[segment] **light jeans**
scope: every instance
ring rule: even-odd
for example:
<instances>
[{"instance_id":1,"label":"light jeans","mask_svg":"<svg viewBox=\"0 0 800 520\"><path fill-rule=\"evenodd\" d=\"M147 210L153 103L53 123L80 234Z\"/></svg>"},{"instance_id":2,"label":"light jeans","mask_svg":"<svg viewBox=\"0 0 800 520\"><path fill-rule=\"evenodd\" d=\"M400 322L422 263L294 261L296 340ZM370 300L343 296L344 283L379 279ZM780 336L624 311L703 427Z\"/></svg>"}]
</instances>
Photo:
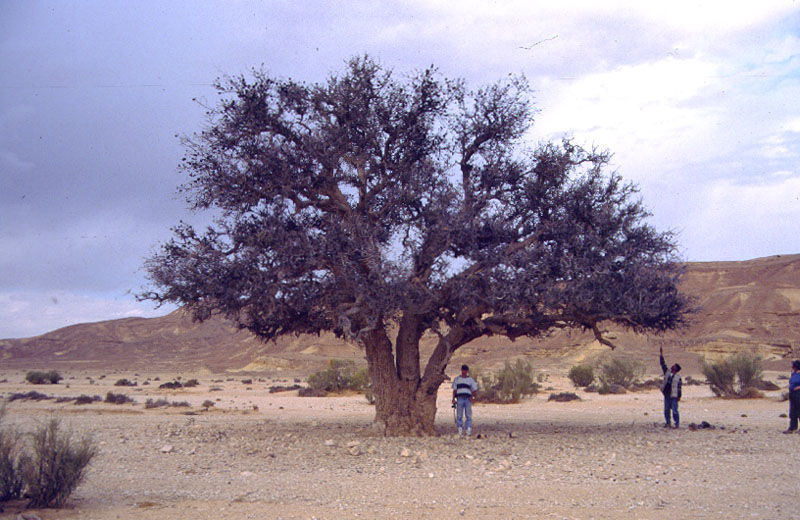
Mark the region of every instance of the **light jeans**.
<instances>
[{"instance_id":1,"label":"light jeans","mask_svg":"<svg viewBox=\"0 0 800 520\"><path fill-rule=\"evenodd\" d=\"M462 426L467 430L471 430L472 426L472 407L471 402L468 396L457 396L457 417L456 421L458 428L462 428ZM466 421L461 421L463 417Z\"/></svg>"}]
</instances>

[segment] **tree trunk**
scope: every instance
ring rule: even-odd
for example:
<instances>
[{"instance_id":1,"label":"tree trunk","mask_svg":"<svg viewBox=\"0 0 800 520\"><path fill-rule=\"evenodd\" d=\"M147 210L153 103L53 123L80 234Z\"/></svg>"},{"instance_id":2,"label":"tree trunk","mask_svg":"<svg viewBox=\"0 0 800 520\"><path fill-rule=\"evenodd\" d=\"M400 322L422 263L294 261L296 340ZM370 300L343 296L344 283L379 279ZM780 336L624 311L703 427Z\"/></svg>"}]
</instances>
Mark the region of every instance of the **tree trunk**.
<instances>
[{"instance_id":1,"label":"tree trunk","mask_svg":"<svg viewBox=\"0 0 800 520\"><path fill-rule=\"evenodd\" d=\"M431 390L429 384L427 392L423 390L419 376L419 325L412 320L403 322L398 338L397 361L393 354L392 344L384 330L377 328L370 332L362 340L365 347L373 393L375 397L375 421L383 430L386 435L395 436L422 436L435 435L434 423L436 411L436 391L439 385Z\"/></svg>"}]
</instances>

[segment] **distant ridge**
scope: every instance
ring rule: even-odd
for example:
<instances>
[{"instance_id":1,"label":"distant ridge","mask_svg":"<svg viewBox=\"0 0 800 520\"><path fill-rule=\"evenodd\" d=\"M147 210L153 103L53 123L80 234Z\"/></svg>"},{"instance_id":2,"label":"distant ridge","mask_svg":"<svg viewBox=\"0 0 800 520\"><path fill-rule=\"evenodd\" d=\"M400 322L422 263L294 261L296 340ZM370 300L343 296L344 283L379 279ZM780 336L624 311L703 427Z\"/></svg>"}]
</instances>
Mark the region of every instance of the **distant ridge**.
<instances>
[{"instance_id":1,"label":"distant ridge","mask_svg":"<svg viewBox=\"0 0 800 520\"><path fill-rule=\"evenodd\" d=\"M200 323L193 322L185 311L179 310L162 317L152 318L129 318L68 326L33 338L0 340L0 367L18 369L73 367L142 370L235 370L305 372L317 368L332 357L360 360L364 355L357 347L339 340L332 335L285 337L273 343L264 343L219 317ZM687 272L682 282L682 290L695 297L700 307L688 328L661 336L647 335L641 336L611 329L609 335L623 353L646 360L651 364L659 346L663 346L672 358L695 370L701 356L712 357L743 351L759 355L766 359L768 367L785 368L787 358L800 358L800 255L781 255L739 262L695 262L687 264ZM453 361L459 363L465 361L490 366L516 356L532 356L540 366L571 363L605 354L609 351L587 334L559 332L546 338L509 340L502 338L483 338L459 350ZM433 338L428 337L424 346L431 349Z\"/></svg>"}]
</instances>

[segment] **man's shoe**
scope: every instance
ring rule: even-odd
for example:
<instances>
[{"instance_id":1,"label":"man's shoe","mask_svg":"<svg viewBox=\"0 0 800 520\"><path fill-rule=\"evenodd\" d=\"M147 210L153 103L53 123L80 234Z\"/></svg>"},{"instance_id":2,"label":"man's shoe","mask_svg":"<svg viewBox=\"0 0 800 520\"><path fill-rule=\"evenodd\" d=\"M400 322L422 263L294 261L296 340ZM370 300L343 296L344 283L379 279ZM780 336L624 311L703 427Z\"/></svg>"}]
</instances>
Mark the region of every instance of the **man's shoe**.
<instances>
[{"instance_id":1,"label":"man's shoe","mask_svg":"<svg viewBox=\"0 0 800 520\"><path fill-rule=\"evenodd\" d=\"M469 436L471 436L471 430L469 427L466 431L466 435Z\"/></svg>"},{"instance_id":2,"label":"man's shoe","mask_svg":"<svg viewBox=\"0 0 800 520\"><path fill-rule=\"evenodd\" d=\"M666 423L662 426L665 428L669 428L671 427L670 423Z\"/></svg>"},{"instance_id":3,"label":"man's shoe","mask_svg":"<svg viewBox=\"0 0 800 520\"><path fill-rule=\"evenodd\" d=\"M679 428L679 424L676 423L674 426L674 429L678 429Z\"/></svg>"},{"instance_id":4,"label":"man's shoe","mask_svg":"<svg viewBox=\"0 0 800 520\"><path fill-rule=\"evenodd\" d=\"M792 434L796 432L798 430L788 429L782 432L784 434Z\"/></svg>"}]
</instances>

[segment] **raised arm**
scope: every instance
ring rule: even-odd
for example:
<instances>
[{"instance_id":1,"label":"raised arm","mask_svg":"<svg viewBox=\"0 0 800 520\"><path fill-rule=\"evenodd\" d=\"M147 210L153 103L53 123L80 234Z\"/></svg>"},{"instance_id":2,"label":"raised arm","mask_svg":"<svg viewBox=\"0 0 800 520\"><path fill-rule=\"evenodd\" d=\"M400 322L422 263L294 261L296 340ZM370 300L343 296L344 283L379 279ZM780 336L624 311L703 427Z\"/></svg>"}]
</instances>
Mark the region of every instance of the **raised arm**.
<instances>
[{"instance_id":1,"label":"raised arm","mask_svg":"<svg viewBox=\"0 0 800 520\"><path fill-rule=\"evenodd\" d=\"M660 356L660 364L662 369L662 373L666 373L668 369L667 364L666 366L665 360L663 356L663 349L661 346L659 350Z\"/></svg>"}]
</instances>

